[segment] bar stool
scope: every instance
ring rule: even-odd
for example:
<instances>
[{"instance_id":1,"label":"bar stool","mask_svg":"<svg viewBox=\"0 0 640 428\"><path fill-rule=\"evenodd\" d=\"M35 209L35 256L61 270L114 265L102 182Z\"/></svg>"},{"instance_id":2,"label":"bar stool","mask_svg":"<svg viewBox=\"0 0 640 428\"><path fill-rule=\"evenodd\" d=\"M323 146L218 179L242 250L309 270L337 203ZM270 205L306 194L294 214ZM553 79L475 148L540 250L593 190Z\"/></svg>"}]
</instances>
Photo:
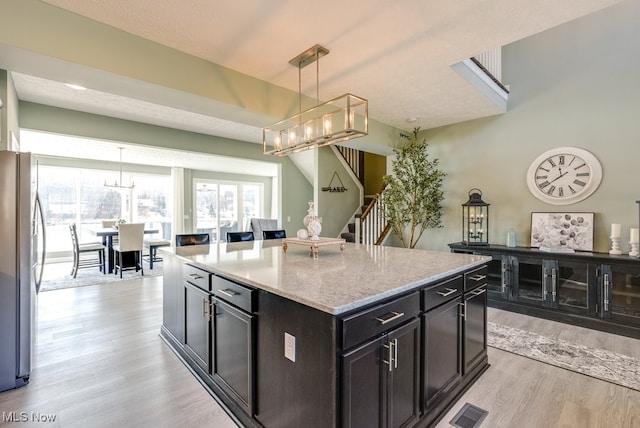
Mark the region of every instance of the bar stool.
<instances>
[{"instance_id":1,"label":"bar stool","mask_svg":"<svg viewBox=\"0 0 640 428\"><path fill-rule=\"evenodd\" d=\"M143 257L149 261L149 267L152 271L154 262L161 262L162 258L157 255L157 250L159 247L170 246L171 242L167 240L157 239L144 239L144 247L148 249L148 255Z\"/></svg>"}]
</instances>

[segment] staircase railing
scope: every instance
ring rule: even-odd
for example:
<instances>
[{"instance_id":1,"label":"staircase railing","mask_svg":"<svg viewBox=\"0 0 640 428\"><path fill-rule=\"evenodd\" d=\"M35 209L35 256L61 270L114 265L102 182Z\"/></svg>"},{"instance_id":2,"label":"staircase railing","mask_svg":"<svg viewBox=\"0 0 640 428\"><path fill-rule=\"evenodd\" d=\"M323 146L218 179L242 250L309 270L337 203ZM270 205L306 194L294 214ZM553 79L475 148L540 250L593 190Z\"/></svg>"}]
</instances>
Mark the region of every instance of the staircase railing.
<instances>
[{"instance_id":1,"label":"staircase railing","mask_svg":"<svg viewBox=\"0 0 640 428\"><path fill-rule=\"evenodd\" d=\"M502 73L501 48L495 48L470 58L490 79L506 92L509 92L508 88L502 83Z\"/></svg>"},{"instance_id":2,"label":"staircase railing","mask_svg":"<svg viewBox=\"0 0 640 428\"><path fill-rule=\"evenodd\" d=\"M381 245L391 228L386 218L385 211L385 207L384 188L380 194L373 196L371 201L368 205L359 219L359 227L356 227L356 242L369 245Z\"/></svg>"},{"instance_id":3,"label":"staircase railing","mask_svg":"<svg viewBox=\"0 0 640 428\"><path fill-rule=\"evenodd\" d=\"M364 152L359 150L347 147L336 145L337 150L340 152L344 159L360 182L363 183L364 181Z\"/></svg>"}]
</instances>

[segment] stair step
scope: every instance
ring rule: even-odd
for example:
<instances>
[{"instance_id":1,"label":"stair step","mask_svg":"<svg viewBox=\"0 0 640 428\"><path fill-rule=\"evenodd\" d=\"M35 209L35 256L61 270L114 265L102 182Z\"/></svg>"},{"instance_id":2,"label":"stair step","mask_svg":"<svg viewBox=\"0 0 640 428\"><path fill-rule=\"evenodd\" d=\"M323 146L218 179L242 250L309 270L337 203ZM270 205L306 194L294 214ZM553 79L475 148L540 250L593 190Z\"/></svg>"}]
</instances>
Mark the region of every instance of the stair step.
<instances>
[{"instance_id":1,"label":"stair step","mask_svg":"<svg viewBox=\"0 0 640 428\"><path fill-rule=\"evenodd\" d=\"M355 233L342 233L341 236L341 238L345 239L347 243L348 242L355 243Z\"/></svg>"},{"instance_id":2,"label":"stair step","mask_svg":"<svg viewBox=\"0 0 640 428\"><path fill-rule=\"evenodd\" d=\"M348 232L351 233L355 233L355 223L349 223L348 226Z\"/></svg>"}]
</instances>

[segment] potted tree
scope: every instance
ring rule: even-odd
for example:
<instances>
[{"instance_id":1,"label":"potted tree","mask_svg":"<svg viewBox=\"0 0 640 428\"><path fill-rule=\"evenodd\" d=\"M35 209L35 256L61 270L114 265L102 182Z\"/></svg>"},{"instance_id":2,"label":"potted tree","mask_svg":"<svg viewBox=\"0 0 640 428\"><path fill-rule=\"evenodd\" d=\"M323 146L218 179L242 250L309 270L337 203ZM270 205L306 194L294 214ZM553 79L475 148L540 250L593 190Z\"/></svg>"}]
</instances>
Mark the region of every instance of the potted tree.
<instances>
[{"instance_id":1,"label":"potted tree","mask_svg":"<svg viewBox=\"0 0 640 428\"><path fill-rule=\"evenodd\" d=\"M400 240L405 248L414 248L427 228L441 227L443 193L441 189L445 173L438 168L439 160L430 158L427 150L428 146L426 139L418 140L418 135L420 128L414 128L413 133L400 133L401 137L407 141L404 145L393 150L396 156L392 163L392 175L386 175L383 179L386 186L384 192L385 214L392 231Z\"/></svg>"}]
</instances>

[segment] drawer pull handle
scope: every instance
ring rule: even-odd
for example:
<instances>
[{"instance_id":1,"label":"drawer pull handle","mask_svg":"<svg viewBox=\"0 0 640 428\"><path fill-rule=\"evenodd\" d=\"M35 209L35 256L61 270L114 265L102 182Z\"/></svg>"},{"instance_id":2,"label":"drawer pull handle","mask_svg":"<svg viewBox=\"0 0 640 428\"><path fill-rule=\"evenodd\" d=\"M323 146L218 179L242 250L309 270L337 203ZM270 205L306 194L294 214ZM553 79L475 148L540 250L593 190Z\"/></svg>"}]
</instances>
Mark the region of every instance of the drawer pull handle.
<instances>
[{"instance_id":1,"label":"drawer pull handle","mask_svg":"<svg viewBox=\"0 0 640 428\"><path fill-rule=\"evenodd\" d=\"M458 292L458 289L449 288L445 288L446 292L444 291L438 291L437 294L443 297L446 297L455 293Z\"/></svg>"},{"instance_id":2,"label":"drawer pull handle","mask_svg":"<svg viewBox=\"0 0 640 428\"><path fill-rule=\"evenodd\" d=\"M385 319L376 317L375 319L382 325L384 325L390 322L400 318L404 316L405 314L401 312L397 312L393 311L391 313L391 317Z\"/></svg>"},{"instance_id":3,"label":"drawer pull handle","mask_svg":"<svg viewBox=\"0 0 640 428\"><path fill-rule=\"evenodd\" d=\"M486 275L485 275L478 274L471 277L470 278L471 280L476 281L481 281L485 279L486 279Z\"/></svg>"},{"instance_id":4,"label":"drawer pull handle","mask_svg":"<svg viewBox=\"0 0 640 428\"><path fill-rule=\"evenodd\" d=\"M195 274L189 274L189 278L190 277L195 280L203 279L203 277L199 275Z\"/></svg>"},{"instance_id":5,"label":"drawer pull handle","mask_svg":"<svg viewBox=\"0 0 640 428\"><path fill-rule=\"evenodd\" d=\"M240 294L241 293L234 292L233 290L227 289L221 290L223 289L217 291L224 295L229 297L233 297Z\"/></svg>"},{"instance_id":6,"label":"drawer pull handle","mask_svg":"<svg viewBox=\"0 0 640 428\"><path fill-rule=\"evenodd\" d=\"M482 288L477 290L476 290L471 293L472 294L475 296L477 296L481 295L486 292L486 288Z\"/></svg>"}]
</instances>

